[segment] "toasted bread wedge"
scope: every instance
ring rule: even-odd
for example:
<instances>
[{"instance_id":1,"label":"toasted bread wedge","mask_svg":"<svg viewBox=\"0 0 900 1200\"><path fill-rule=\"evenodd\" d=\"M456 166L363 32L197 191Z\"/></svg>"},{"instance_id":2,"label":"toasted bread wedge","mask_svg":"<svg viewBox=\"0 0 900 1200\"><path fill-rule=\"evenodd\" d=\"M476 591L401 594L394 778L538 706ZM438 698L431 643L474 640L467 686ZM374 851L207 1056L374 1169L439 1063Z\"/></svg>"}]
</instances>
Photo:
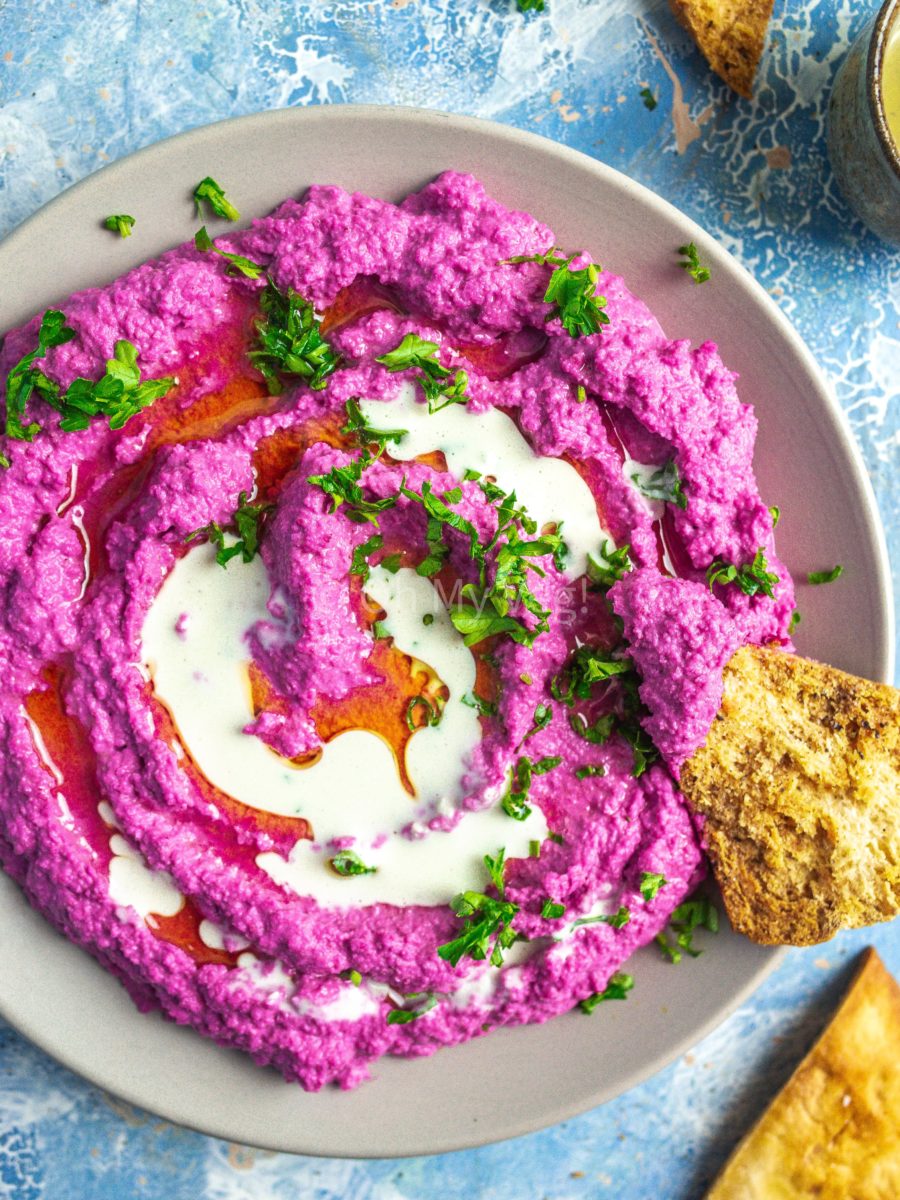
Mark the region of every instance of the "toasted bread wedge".
<instances>
[{"instance_id":1,"label":"toasted bread wedge","mask_svg":"<svg viewBox=\"0 0 900 1200\"><path fill-rule=\"evenodd\" d=\"M900 1194L900 989L873 949L866 950L860 971L828 1027L751 1132L741 1142L707 1196L707 1200L860 1200L895 1200Z\"/></svg>"},{"instance_id":2,"label":"toasted bread wedge","mask_svg":"<svg viewBox=\"0 0 900 1200\"><path fill-rule=\"evenodd\" d=\"M703 836L732 926L758 943L804 945L825 941L838 931L889 919L900 912L900 692L777 650L745 646L734 655L725 670L723 702L705 744L682 769L681 788L692 807L705 818Z\"/></svg>"},{"instance_id":3,"label":"toasted bread wedge","mask_svg":"<svg viewBox=\"0 0 900 1200\"><path fill-rule=\"evenodd\" d=\"M670 5L677 18L691 34L712 69L742 97L751 98L755 73L763 51L768 23L771 17L774 0L670 0Z\"/></svg>"}]
</instances>

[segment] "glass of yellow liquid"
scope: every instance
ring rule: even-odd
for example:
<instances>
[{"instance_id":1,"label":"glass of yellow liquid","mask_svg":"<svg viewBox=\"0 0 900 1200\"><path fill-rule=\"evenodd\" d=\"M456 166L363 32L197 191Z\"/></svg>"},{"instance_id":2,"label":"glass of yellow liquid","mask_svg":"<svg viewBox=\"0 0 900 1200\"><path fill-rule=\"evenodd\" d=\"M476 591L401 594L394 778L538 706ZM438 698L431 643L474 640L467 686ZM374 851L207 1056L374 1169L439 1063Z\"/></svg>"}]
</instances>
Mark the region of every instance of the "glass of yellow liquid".
<instances>
[{"instance_id":1,"label":"glass of yellow liquid","mask_svg":"<svg viewBox=\"0 0 900 1200\"><path fill-rule=\"evenodd\" d=\"M893 245L900 247L900 0L887 0L863 29L837 73L829 107L828 150L838 183L848 202L860 218L880 237Z\"/></svg>"}]
</instances>

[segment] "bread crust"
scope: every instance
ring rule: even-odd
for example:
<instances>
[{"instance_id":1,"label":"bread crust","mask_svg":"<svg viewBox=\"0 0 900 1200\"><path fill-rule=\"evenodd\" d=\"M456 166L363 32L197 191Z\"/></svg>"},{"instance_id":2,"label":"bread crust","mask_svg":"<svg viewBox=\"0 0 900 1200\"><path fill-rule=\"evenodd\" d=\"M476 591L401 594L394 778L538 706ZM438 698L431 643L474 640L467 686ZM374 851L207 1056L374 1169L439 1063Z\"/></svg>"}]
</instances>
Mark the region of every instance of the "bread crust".
<instances>
[{"instance_id":1,"label":"bread crust","mask_svg":"<svg viewBox=\"0 0 900 1200\"><path fill-rule=\"evenodd\" d=\"M709 1193L706 1200L833 1200L895 1200L900 1194L900 987L885 968L874 948L864 951L859 972L827 1028L763 1115L738 1146Z\"/></svg>"},{"instance_id":2,"label":"bread crust","mask_svg":"<svg viewBox=\"0 0 900 1200\"><path fill-rule=\"evenodd\" d=\"M751 99L755 73L764 48L767 28L772 13L774 0L670 0L670 7L679 21L691 34L712 69L741 96Z\"/></svg>"},{"instance_id":3,"label":"bread crust","mask_svg":"<svg viewBox=\"0 0 900 1200\"><path fill-rule=\"evenodd\" d=\"M759 944L811 945L829 939L839 930L885 921L900 913L900 692L773 648L743 647L725 668L722 705L704 746L682 767L681 787L691 806L704 818L703 838L732 926Z\"/></svg>"}]
</instances>

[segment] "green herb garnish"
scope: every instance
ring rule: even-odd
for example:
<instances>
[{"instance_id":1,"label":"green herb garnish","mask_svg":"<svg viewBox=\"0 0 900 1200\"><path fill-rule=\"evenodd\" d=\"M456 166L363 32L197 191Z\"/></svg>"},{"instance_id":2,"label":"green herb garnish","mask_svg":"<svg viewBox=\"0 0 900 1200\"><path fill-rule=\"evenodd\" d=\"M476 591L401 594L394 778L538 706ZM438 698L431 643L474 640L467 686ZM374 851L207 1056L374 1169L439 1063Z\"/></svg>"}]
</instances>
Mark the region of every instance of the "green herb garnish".
<instances>
[{"instance_id":1,"label":"green herb garnish","mask_svg":"<svg viewBox=\"0 0 900 1200\"><path fill-rule=\"evenodd\" d=\"M196 187L193 194L198 214L202 215L202 204L204 200L215 215L234 222L239 219L240 213L227 199L221 186L212 177L205 177Z\"/></svg>"},{"instance_id":2,"label":"green herb garnish","mask_svg":"<svg viewBox=\"0 0 900 1200\"><path fill-rule=\"evenodd\" d=\"M764 550L759 547L752 562L739 567L718 559L711 564L707 571L707 580L711 591L716 584L724 586L735 583L748 597L762 593L770 598L774 596L773 587L779 580L778 576L769 572Z\"/></svg>"},{"instance_id":3,"label":"green herb garnish","mask_svg":"<svg viewBox=\"0 0 900 1200\"><path fill-rule=\"evenodd\" d=\"M496 702L486 700L473 691L471 694L467 693L463 694L460 698L461 702L469 707L476 708L480 716L493 716L497 714L498 707Z\"/></svg>"},{"instance_id":4,"label":"green herb garnish","mask_svg":"<svg viewBox=\"0 0 900 1200\"><path fill-rule=\"evenodd\" d=\"M439 347L436 343L425 340L411 332L390 352L377 357L375 361L383 365L392 373L416 368L420 373L418 379L428 403L429 414L433 414L452 404L466 404L469 398L465 390L468 385L468 375L462 368L454 373L437 359Z\"/></svg>"},{"instance_id":5,"label":"green herb garnish","mask_svg":"<svg viewBox=\"0 0 900 1200\"><path fill-rule=\"evenodd\" d=\"M348 981L355 987L359 987L362 982L362 975L358 970L351 968L340 973L341 979Z\"/></svg>"},{"instance_id":6,"label":"green herb garnish","mask_svg":"<svg viewBox=\"0 0 900 1200\"><path fill-rule=\"evenodd\" d=\"M550 681L551 696L572 708L577 699L589 699L595 684L617 676L629 674L634 670L632 660L614 649L610 650L583 644L575 650L559 672Z\"/></svg>"},{"instance_id":7,"label":"green herb garnish","mask_svg":"<svg viewBox=\"0 0 900 1200\"><path fill-rule=\"evenodd\" d=\"M553 716L552 708L548 704L541 703L536 706L533 717L532 725L521 740L520 745L545 728L551 723Z\"/></svg>"},{"instance_id":8,"label":"green herb garnish","mask_svg":"<svg viewBox=\"0 0 900 1200\"><path fill-rule=\"evenodd\" d=\"M661 874L649 872L642 872L639 887L641 894L645 901L650 902L655 898L661 888L667 885L667 879Z\"/></svg>"},{"instance_id":9,"label":"green herb garnish","mask_svg":"<svg viewBox=\"0 0 900 1200\"><path fill-rule=\"evenodd\" d=\"M260 305L262 317L256 321L257 345L247 356L265 378L270 394L280 394L283 389L282 375L295 375L305 379L312 390L324 389L326 378L340 365L340 360L323 337L312 305L290 287L283 294L270 279L261 296Z\"/></svg>"},{"instance_id":10,"label":"green herb garnish","mask_svg":"<svg viewBox=\"0 0 900 1200\"><path fill-rule=\"evenodd\" d=\"M347 422L342 428L341 432L345 434L355 434L360 444L376 443L383 448L387 442L399 442L409 431L404 429L377 429L369 425L360 408L358 398L351 398L346 401Z\"/></svg>"},{"instance_id":11,"label":"green herb garnish","mask_svg":"<svg viewBox=\"0 0 900 1200\"><path fill-rule=\"evenodd\" d=\"M226 530L217 522L213 522L189 534L185 540L189 542L197 538L204 536L217 547L216 560L219 565L226 567L228 562L239 555L245 563L252 561L258 551L259 543L259 528L262 517L273 505L265 503L249 504L246 491L239 494L238 503L230 523L237 530L238 539L230 545L226 544L225 536Z\"/></svg>"},{"instance_id":12,"label":"green herb garnish","mask_svg":"<svg viewBox=\"0 0 900 1200\"><path fill-rule=\"evenodd\" d=\"M674 460L671 460L645 478L639 473L632 474L631 479L638 491L648 499L672 503L682 510L687 508L687 497L684 492L678 468Z\"/></svg>"},{"instance_id":13,"label":"green herb garnish","mask_svg":"<svg viewBox=\"0 0 900 1200\"><path fill-rule=\"evenodd\" d=\"M844 567L839 564L827 571L811 572L808 575L808 582L813 585L819 585L833 582L839 578L843 573Z\"/></svg>"},{"instance_id":14,"label":"green herb garnish","mask_svg":"<svg viewBox=\"0 0 900 1200\"><path fill-rule=\"evenodd\" d=\"M36 360L43 357L50 348L66 343L76 336L76 331L65 324L65 315L59 310L47 309L42 316L38 332L38 343L35 349L22 357L8 372L6 383L5 407L6 407L4 434L13 439L31 442L40 430L41 426L34 422L24 424L27 405L32 393L35 389L46 398L48 393L58 394L58 387L50 382L41 371L33 366ZM9 467L9 461L4 454L1 465Z\"/></svg>"},{"instance_id":15,"label":"green herb garnish","mask_svg":"<svg viewBox=\"0 0 900 1200\"><path fill-rule=\"evenodd\" d=\"M714 905L704 897L683 902L673 911L669 923L670 929L675 936L675 944L670 943L664 932L658 934L655 940L666 957L673 963L680 962L683 952L693 957L698 957L702 951L693 948L692 940L694 932L699 928L704 928L713 933L718 932L718 912Z\"/></svg>"},{"instance_id":16,"label":"green herb garnish","mask_svg":"<svg viewBox=\"0 0 900 1200\"><path fill-rule=\"evenodd\" d=\"M678 248L678 255L684 256L678 265L688 272L698 285L709 280L711 276L709 269L700 264L698 251L695 242L691 242Z\"/></svg>"},{"instance_id":17,"label":"green herb garnish","mask_svg":"<svg viewBox=\"0 0 900 1200\"><path fill-rule=\"evenodd\" d=\"M362 543L354 547L351 559L350 574L361 576L364 583L368 578L370 571L368 557L377 550L383 547L383 537L379 534L374 534Z\"/></svg>"},{"instance_id":18,"label":"green herb garnish","mask_svg":"<svg viewBox=\"0 0 900 1200\"><path fill-rule=\"evenodd\" d=\"M649 111L653 111L657 107L658 101L656 96L649 86L645 86L639 91L644 105Z\"/></svg>"},{"instance_id":19,"label":"green herb garnish","mask_svg":"<svg viewBox=\"0 0 900 1200\"><path fill-rule=\"evenodd\" d=\"M332 513L343 504L346 517L357 523L368 522L377 526L377 514L396 505L397 497L393 496L372 500L365 496L359 482L365 469L374 461L366 450L343 466L335 466L328 473L308 477L308 482L320 488L333 502Z\"/></svg>"},{"instance_id":20,"label":"green herb garnish","mask_svg":"<svg viewBox=\"0 0 900 1200\"><path fill-rule=\"evenodd\" d=\"M573 773L577 779L581 780L591 777L602 777L606 775L606 767L602 765L598 765L586 764L575 769Z\"/></svg>"},{"instance_id":21,"label":"green herb garnish","mask_svg":"<svg viewBox=\"0 0 900 1200\"><path fill-rule=\"evenodd\" d=\"M517 6L519 11L523 13L530 11L543 12L545 9L545 0L517 0Z\"/></svg>"},{"instance_id":22,"label":"green herb garnish","mask_svg":"<svg viewBox=\"0 0 900 1200\"><path fill-rule=\"evenodd\" d=\"M559 756L546 756L534 762L526 756L521 756L514 767L507 790L501 800L501 806L508 815L519 821L526 820L532 810L526 802L533 776L545 774L559 766L563 759Z\"/></svg>"},{"instance_id":23,"label":"green herb garnish","mask_svg":"<svg viewBox=\"0 0 900 1200\"><path fill-rule=\"evenodd\" d=\"M558 903L547 897L542 906L541 913L541 917L545 919L557 919L563 916L565 912L565 905Z\"/></svg>"},{"instance_id":24,"label":"green herb garnish","mask_svg":"<svg viewBox=\"0 0 900 1200\"><path fill-rule=\"evenodd\" d=\"M602 992L593 995L581 1001L579 1005L583 1012L590 1014L601 1002L609 1000L626 1000L627 994L634 988L634 979L629 973L617 972L611 977L607 986Z\"/></svg>"},{"instance_id":25,"label":"green herb garnish","mask_svg":"<svg viewBox=\"0 0 900 1200\"><path fill-rule=\"evenodd\" d=\"M251 279L257 279L266 271L263 266L241 255L225 251L216 246L214 242L210 237L204 225L197 232L194 239L195 248L202 252L213 252L226 260L228 264L227 271L232 274L240 274Z\"/></svg>"},{"instance_id":26,"label":"green herb garnish","mask_svg":"<svg viewBox=\"0 0 900 1200\"><path fill-rule=\"evenodd\" d=\"M103 222L104 227L111 232L116 232L123 238L129 237L135 224L135 217L125 214L114 214L106 217Z\"/></svg>"},{"instance_id":27,"label":"green herb garnish","mask_svg":"<svg viewBox=\"0 0 900 1200\"><path fill-rule=\"evenodd\" d=\"M769 507L769 512L772 520L773 530L778 524L780 519L781 511L778 505L773 505Z\"/></svg>"},{"instance_id":28,"label":"green herb garnish","mask_svg":"<svg viewBox=\"0 0 900 1200\"><path fill-rule=\"evenodd\" d=\"M788 632L790 635L801 621L801 615L798 609L794 609L792 613L788 628Z\"/></svg>"},{"instance_id":29,"label":"green herb garnish","mask_svg":"<svg viewBox=\"0 0 900 1200\"><path fill-rule=\"evenodd\" d=\"M401 1008L392 1008L386 1017L387 1024L406 1024L418 1019L434 1008L438 1002L437 998L432 992L406 993L405 999L416 1003L417 1007L411 1009Z\"/></svg>"},{"instance_id":30,"label":"green herb garnish","mask_svg":"<svg viewBox=\"0 0 900 1200\"><path fill-rule=\"evenodd\" d=\"M599 590L606 590L634 568L630 557L628 544L616 549L605 539L598 554L589 553L587 557L587 577Z\"/></svg>"},{"instance_id":31,"label":"green herb garnish","mask_svg":"<svg viewBox=\"0 0 900 1200\"><path fill-rule=\"evenodd\" d=\"M618 929L623 927L629 923L631 915L629 909L625 906L620 906L616 913L612 914L600 914L592 917L578 918L573 922L573 926L581 926L599 923L607 924L614 928Z\"/></svg>"},{"instance_id":32,"label":"green herb garnish","mask_svg":"<svg viewBox=\"0 0 900 1200\"><path fill-rule=\"evenodd\" d=\"M503 261L509 264L535 263L553 267L543 300L554 307L547 317L548 321L558 317L566 331L573 337L596 333L604 325L609 324L609 318L605 312L606 298L595 293L600 270L596 264L590 263L583 268L573 269L570 264L580 255L574 254L565 259L556 253L556 248L543 254L516 256Z\"/></svg>"},{"instance_id":33,"label":"green herb garnish","mask_svg":"<svg viewBox=\"0 0 900 1200\"><path fill-rule=\"evenodd\" d=\"M413 732L426 726L435 726L440 723L441 713L424 695L417 695L409 701L406 712L406 723L409 730ZM418 708L424 709L425 715L424 725L416 722L415 713Z\"/></svg>"},{"instance_id":34,"label":"green herb garnish","mask_svg":"<svg viewBox=\"0 0 900 1200\"><path fill-rule=\"evenodd\" d=\"M377 868L366 866L355 851L350 849L340 851L329 860L329 864L336 873L343 877L349 877L366 875L376 873Z\"/></svg>"},{"instance_id":35,"label":"green herb garnish","mask_svg":"<svg viewBox=\"0 0 900 1200\"><path fill-rule=\"evenodd\" d=\"M458 894L450 905L456 916L465 919L463 930L457 938L438 947L437 954L455 967L465 955L479 962L489 957L491 964L497 967L502 966L504 952L521 936L511 926L511 921L519 910L518 905L505 900L504 872L505 852L501 847L495 859L485 854L484 861L500 899L495 899L482 893L468 891Z\"/></svg>"}]
</instances>

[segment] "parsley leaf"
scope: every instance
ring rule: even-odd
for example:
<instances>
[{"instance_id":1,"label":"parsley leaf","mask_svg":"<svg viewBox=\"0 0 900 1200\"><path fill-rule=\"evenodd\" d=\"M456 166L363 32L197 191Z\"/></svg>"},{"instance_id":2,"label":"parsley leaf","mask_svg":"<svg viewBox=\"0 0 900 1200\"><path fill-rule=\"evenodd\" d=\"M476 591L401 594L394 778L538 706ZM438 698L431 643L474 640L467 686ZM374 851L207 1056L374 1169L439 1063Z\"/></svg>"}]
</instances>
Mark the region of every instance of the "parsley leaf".
<instances>
[{"instance_id":1,"label":"parsley leaf","mask_svg":"<svg viewBox=\"0 0 900 1200\"><path fill-rule=\"evenodd\" d=\"M670 919L670 929L675 935L675 945L669 942L664 932L657 935L655 940L663 953L673 963L680 963L683 951L692 957L698 957L702 951L693 948L692 940L695 929L704 928L713 933L718 932L718 912L712 902L704 897L686 901L677 907L673 912Z\"/></svg>"},{"instance_id":2,"label":"parsley leaf","mask_svg":"<svg viewBox=\"0 0 900 1200\"><path fill-rule=\"evenodd\" d=\"M130 237L132 229L135 224L135 217L125 214L114 214L106 217L103 222L104 227L111 232L117 232L123 238Z\"/></svg>"},{"instance_id":3,"label":"parsley leaf","mask_svg":"<svg viewBox=\"0 0 900 1200\"><path fill-rule=\"evenodd\" d=\"M343 877L348 877L366 875L376 873L377 868L366 866L362 861L357 853L351 849L346 849L340 851L329 860L329 864L336 873Z\"/></svg>"},{"instance_id":4,"label":"parsley leaf","mask_svg":"<svg viewBox=\"0 0 900 1200\"><path fill-rule=\"evenodd\" d=\"M411 1009L403 1008L392 1008L386 1018L387 1024L406 1024L416 1020L432 1010L438 1003L437 997L432 992L422 992L406 994L405 999L415 1002L417 1006Z\"/></svg>"},{"instance_id":5,"label":"parsley leaf","mask_svg":"<svg viewBox=\"0 0 900 1200\"><path fill-rule=\"evenodd\" d=\"M309 483L320 488L334 502L331 512L335 512L343 503L347 517L357 523L369 522L377 526L377 514L396 505L397 496L390 496L373 500L367 498L359 484L363 471L375 460L364 450L358 457L349 461L346 465L333 467L328 473L307 477Z\"/></svg>"},{"instance_id":6,"label":"parsley leaf","mask_svg":"<svg viewBox=\"0 0 900 1200\"><path fill-rule=\"evenodd\" d=\"M392 351L377 357L375 361L383 365L392 373L410 369L418 369L420 373L418 377L427 401L429 413L433 414L452 404L466 404L469 398L465 390L468 385L468 375L462 368L454 373L440 363L437 357L439 347L436 343L425 340L413 333L408 333Z\"/></svg>"},{"instance_id":7,"label":"parsley leaf","mask_svg":"<svg viewBox=\"0 0 900 1200\"><path fill-rule=\"evenodd\" d=\"M368 579L370 571L368 557L377 550L383 547L383 537L376 533L360 544L355 546L351 557L350 574L361 576L364 583Z\"/></svg>"},{"instance_id":8,"label":"parsley leaf","mask_svg":"<svg viewBox=\"0 0 900 1200\"><path fill-rule=\"evenodd\" d=\"M406 723L409 730L413 732L420 728L427 726L435 726L439 724L441 717L441 712L424 695L418 695L409 700L406 712ZM424 709L425 717L424 723L417 722L414 714L418 708Z\"/></svg>"},{"instance_id":9,"label":"parsley leaf","mask_svg":"<svg viewBox=\"0 0 900 1200\"><path fill-rule=\"evenodd\" d=\"M586 699L591 696L593 685L619 675L624 675L634 671L632 660L627 657L616 656L616 651L586 645L582 645L575 650L558 674L550 680L550 690L553 697L572 708L576 699Z\"/></svg>"},{"instance_id":10,"label":"parsley leaf","mask_svg":"<svg viewBox=\"0 0 900 1200\"><path fill-rule=\"evenodd\" d=\"M241 255L225 251L217 247L209 235L204 225L197 232L194 239L196 249L202 252L213 252L226 260L228 264L227 271L231 274L240 274L251 279L258 279L265 270L263 266Z\"/></svg>"},{"instance_id":11,"label":"parsley leaf","mask_svg":"<svg viewBox=\"0 0 900 1200\"><path fill-rule=\"evenodd\" d=\"M225 568L230 560L240 555L245 563L252 561L258 551L259 543L259 528L262 517L273 505L265 503L249 504L246 492L241 491L231 523L238 532L238 540L231 545L227 545L225 539L225 530L218 522L211 522L206 526L192 532L185 540L189 542L199 537L204 536L217 547L216 562Z\"/></svg>"},{"instance_id":12,"label":"parsley leaf","mask_svg":"<svg viewBox=\"0 0 900 1200\"><path fill-rule=\"evenodd\" d=\"M296 375L307 381L312 390L322 390L327 378L340 364L340 360L323 337L312 305L291 288L282 293L270 279L260 299L262 317L256 320L257 345L247 356L265 378L270 394L280 394L283 389L282 375Z\"/></svg>"},{"instance_id":13,"label":"parsley leaf","mask_svg":"<svg viewBox=\"0 0 900 1200\"><path fill-rule=\"evenodd\" d=\"M682 510L686 509L688 501L683 489L679 472L675 460L671 460L648 476L643 476L639 473L632 474L631 479L638 491L648 499L673 503Z\"/></svg>"},{"instance_id":14,"label":"parsley leaf","mask_svg":"<svg viewBox=\"0 0 900 1200\"><path fill-rule=\"evenodd\" d=\"M523 13L530 11L543 12L545 9L545 0L517 0L517 6L519 11Z\"/></svg>"},{"instance_id":15,"label":"parsley leaf","mask_svg":"<svg viewBox=\"0 0 900 1200\"><path fill-rule=\"evenodd\" d=\"M759 547L752 562L738 567L719 559L715 560L707 570L707 580L711 591L716 584L724 586L735 583L748 597L762 593L770 598L774 596L773 585L779 581L779 576L769 572L764 550Z\"/></svg>"},{"instance_id":16,"label":"parsley leaf","mask_svg":"<svg viewBox=\"0 0 900 1200\"><path fill-rule=\"evenodd\" d=\"M684 257L678 264L688 272L698 285L709 280L711 276L709 269L700 264L699 253L695 244L693 241L678 248L677 253Z\"/></svg>"},{"instance_id":17,"label":"parsley leaf","mask_svg":"<svg viewBox=\"0 0 900 1200\"><path fill-rule=\"evenodd\" d=\"M553 716L552 708L548 704L541 703L536 706L534 712L532 725L521 740L520 745L545 728L551 723Z\"/></svg>"},{"instance_id":18,"label":"parsley leaf","mask_svg":"<svg viewBox=\"0 0 900 1200\"><path fill-rule=\"evenodd\" d=\"M787 633L792 634L801 621L801 615L798 609L794 609L792 613Z\"/></svg>"},{"instance_id":19,"label":"parsley leaf","mask_svg":"<svg viewBox=\"0 0 900 1200\"><path fill-rule=\"evenodd\" d=\"M613 974L604 990L586 998L580 1002L580 1007L584 1013L590 1014L601 1002L609 1000L626 1000L627 994L634 988L634 980L632 975L621 972Z\"/></svg>"},{"instance_id":20,"label":"parsley leaf","mask_svg":"<svg viewBox=\"0 0 900 1200\"><path fill-rule=\"evenodd\" d=\"M66 343L76 336L75 330L65 324L65 315L59 310L47 309L42 316L37 337L38 343L35 349L22 357L7 374L5 404L6 409L4 433L14 440L32 441L41 428L36 422L24 424L27 405L32 393L35 389L46 398L48 392L57 393L58 389L33 365L36 360L43 357L50 348ZM4 454L4 466L10 466Z\"/></svg>"},{"instance_id":21,"label":"parsley leaf","mask_svg":"<svg viewBox=\"0 0 900 1200\"><path fill-rule=\"evenodd\" d=\"M605 765L598 765L586 764L575 769L573 773L577 779L581 780L591 777L602 777L607 774Z\"/></svg>"},{"instance_id":22,"label":"parsley leaf","mask_svg":"<svg viewBox=\"0 0 900 1200\"><path fill-rule=\"evenodd\" d=\"M811 572L808 575L808 582L813 585L819 585L833 582L839 578L843 573L844 567L839 564L827 571Z\"/></svg>"},{"instance_id":23,"label":"parsley leaf","mask_svg":"<svg viewBox=\"0 0 900 1200\"><path fill-rule=\"evenodd\" d=\"M661 874L650 872L642 872L639 889L644 900L648 902L652 901L656 896L661 888L667 885L667 879Z\"/></svg>"},{"instance_id":24,"label":"parsley leaf","mask_svg":"<svg viewBox=\"0 0 900 1200\"><path fill-rule=\"evenodd\" d=\"M620 906L615 914L601 914L591 917L581 918L577 919L573 922L573 926L581 926L599 923L607 924L614 928L618 929L623 927L629 923L631 915L629 909L625 906Z\"/></svg>"},{"instance_id":25,"label":"parsley leaf","mask_svg":"<svg viewBox=\"0 0 900 1200\"><path fill-rule=\"evenodd\" d=\"M369 426L360 408L358 398L352 397L346 401L347 422L340 431L345 434L355 434L361 444L376 443L383 448L387 442L399 442L409 431L404 429L377 429Z\"/></svg>"},{"instance_id":26,"label":"parsley leaf","mask_svg":"<svg viewBox=\"0 0 900 1200\"><path fill-rule=\"evenodd\" d=\"M653 111L658 106L658 101L656 96L649 86L645 86L639 93L645 106L649 111Z\"/></svg>"},{"instance_id":27,"label":"parsley leaf","mask_svg":"<svg viewBox=\"0 0 900 1200\"><path fill-rule=\"evenodd\" d=\"M629 553L630 548L627 544L615 550L609 540L605 539L598 554L589 553L587 557L587 577L599 590L606 590L632 570L633 566Z\"/></svg>"},{"instance_id":28,"label":"parsley leaf","mask_svg":"<svg viewBox=\"0 0 900 1200\"><path fill-rule=\"evenodd\" d=\"M495 859L486 854L484 860L500 899L495 899L482 893L471 891L460 893L452 900L451 907L456 916L466 919L463 929L457 938L438 947L437 952L440 957L455 967L463 957L467 956L478 962L489 957L491 964L497 967L502 966L504 952L521 936L511 927L511 921L519 910L519 906L506 900L503 876L505 853L501 847Z\"/></svg>"},{"instance_id":29,"label":"parsley leaf","mask_svg":"<svg viewBox=\"0 0 900 1200\"><path fill-rule=\"evenodd\" d=\"M474 691L470 694L466 693L460 696L461 703L478 710L479 716L493 716L497 714L498 706L496 702L486 700L479 695Z\"/></svg>"},{"instance_id":30,"label":"parsley leaf","mask_svg":"<svg viewBox=\"0 0 900 1200\"><path fill-rule=\"evenodd\" d=\"M202 202L206 202L211 210L215 215L234 222L239 219L240 213L227 199L221 186L211 177L205 177L196 187L193 194L198 214L202 216Z\"/></svg>"},{"instance_id":31,"label":"parsley leaf","mask_svg":"<svg viewBox=\"0 0 900 1200\"><path fill-rule=\"evenodd\" d=\"M504 261L509 264L535 263L553 267L543 301L554 306L546 319L551 320L558 317L569 335L576 338L598 332L602 325L609 324L609 318L605 312L606 298L595 293L600 270L596 264L590 263L583 268L574 269L570 266L578 254L563 258L555 253L556 248L551 248L547 253L527 256L516 256Z\"/></svg>"},{"instance_id":32,"label":"parsley leaf","mask_svg":"<svg viewBox=\"0 0 900 1200\"><path fill-rule=\"evenodd\" d=\"M769 506L769 511L772 521L773 529L776 528L779 522L781 513L780 507L776 505Z\"/></svg>"},{"instance_id":33,"label":"parsley leaf","mask_svg":"<svg viewBox=\"0 0 900 1200\"><path fill-rule=\"evenodd\" d=\"M542 918L551 920L560 918L565 914L565 905L553 901L549 898L546 898L542 906L541 913Z\"/></svg>"},{"instance_id":34,"label":"parsley leaf","mask_svg":"<svg viewBox=\"0 0 900 1200\"><path fill-rule=\"evenodd\" d=\"M519 821L526 820L532 810L526 802L533 776L545 774L559 766L562 761L561 756L546 756L534 762L526 756L521 756L517 761L506 792L501 800L501 806L508 815Z\"/></svg>"}]
</instances>

